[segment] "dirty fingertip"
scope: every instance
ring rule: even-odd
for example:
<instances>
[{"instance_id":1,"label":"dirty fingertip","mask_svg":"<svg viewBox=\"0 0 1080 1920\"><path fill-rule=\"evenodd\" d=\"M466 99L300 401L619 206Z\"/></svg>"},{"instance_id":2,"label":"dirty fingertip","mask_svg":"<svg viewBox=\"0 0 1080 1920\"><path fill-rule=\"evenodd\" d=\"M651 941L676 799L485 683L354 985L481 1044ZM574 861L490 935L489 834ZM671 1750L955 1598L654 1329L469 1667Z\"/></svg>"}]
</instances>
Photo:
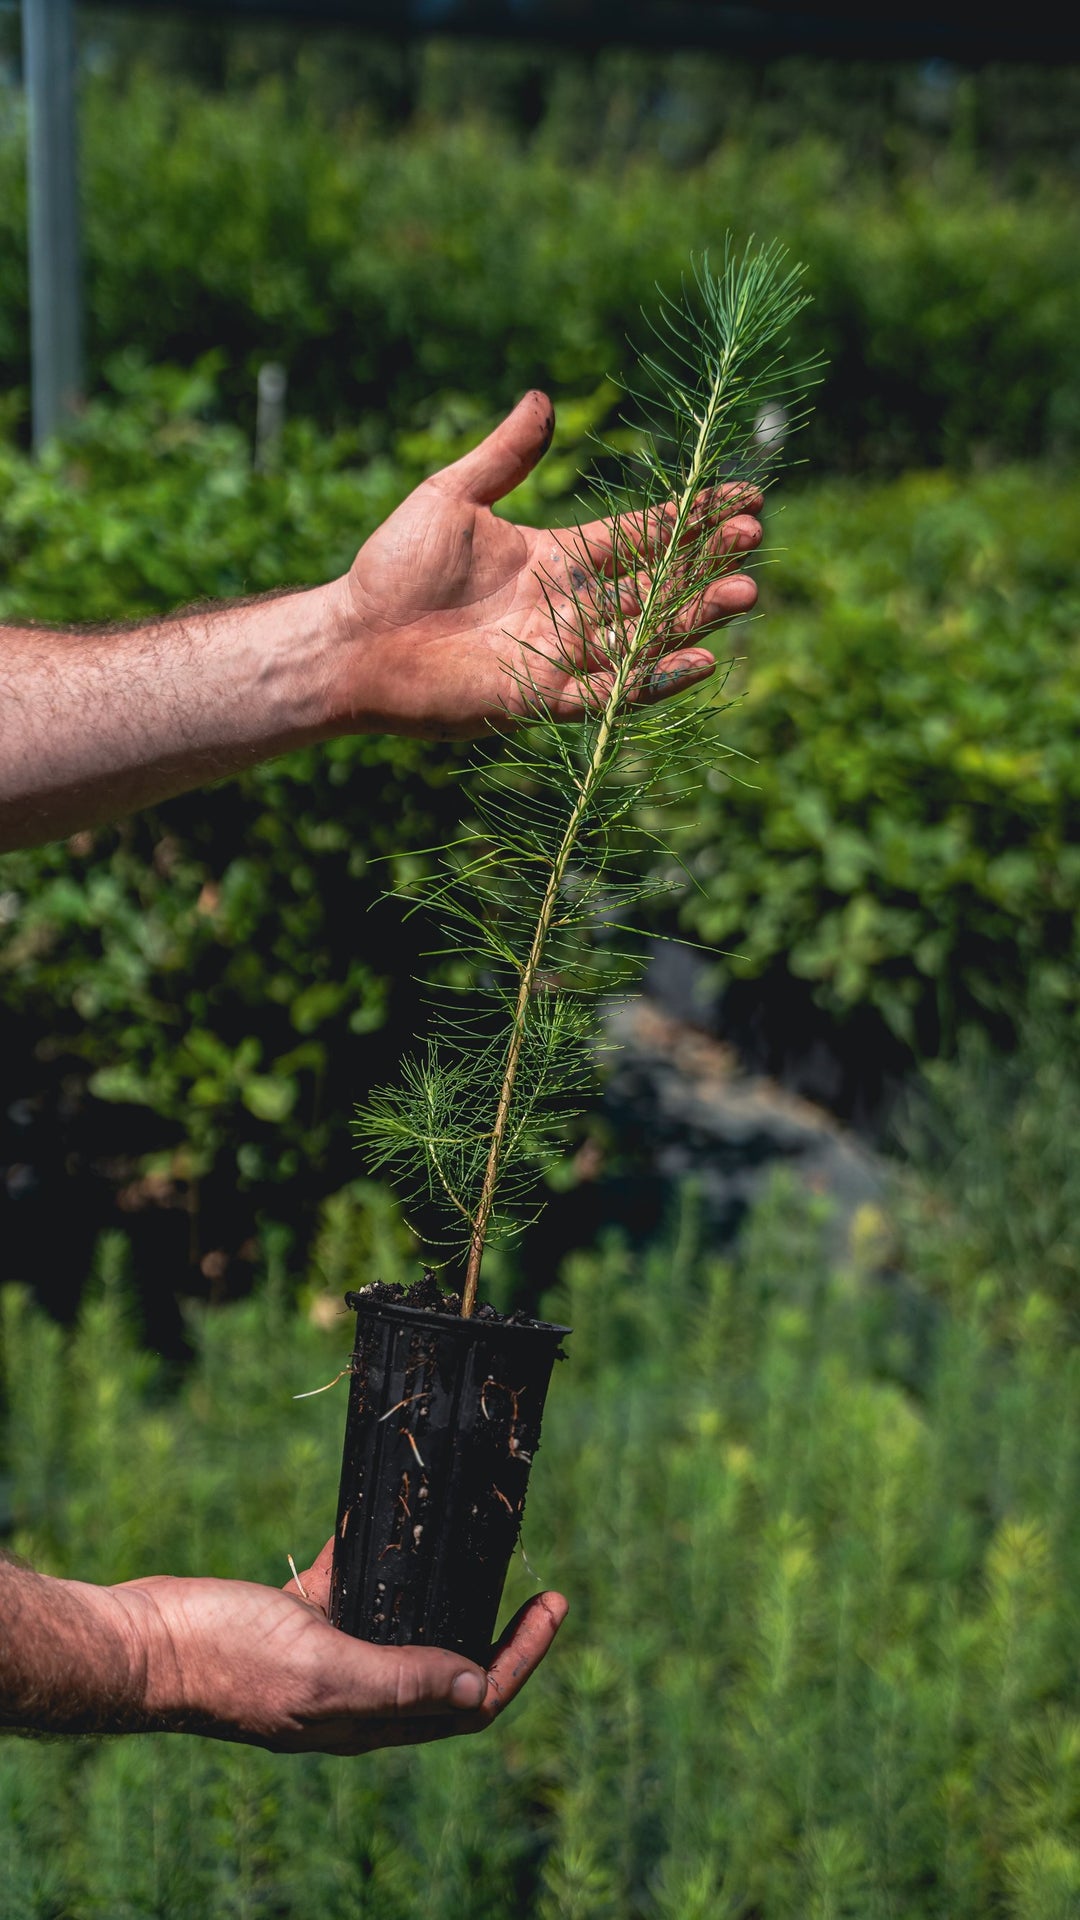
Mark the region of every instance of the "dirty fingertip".
<instances>
[{"instance_id":1,"label":"dirty fingertip","mask_svg":"<svg viewBox=\"0 0 1080 1920\"><path fill-rule=\"evenodd\" d=\"M556 1630L561 1626L569 1611L569 1603L565 1596L555 1591L548 1591L537 1596L535 1605L547 1615Z\"/></svg>"},{"instance_id":2,"label":"dirty fingertip","mask_svg":"<svg viewBox=\"0 0 1080 1920\"><path fill-rule=\"evenodd\" d=\"M666 661L653 670L646 684L646 691L653 696L661 696L685 689L711 675L715 670L716 662L710 655L699 655Z\"/></svg>"}]
</instances>

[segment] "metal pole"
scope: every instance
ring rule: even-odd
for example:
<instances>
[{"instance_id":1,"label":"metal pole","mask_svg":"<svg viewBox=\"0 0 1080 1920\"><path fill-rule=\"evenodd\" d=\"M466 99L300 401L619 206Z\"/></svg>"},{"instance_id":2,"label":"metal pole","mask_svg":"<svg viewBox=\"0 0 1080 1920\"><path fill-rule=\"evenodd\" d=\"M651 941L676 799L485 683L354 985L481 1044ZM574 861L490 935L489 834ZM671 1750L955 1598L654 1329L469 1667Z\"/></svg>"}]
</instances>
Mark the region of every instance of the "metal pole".
<instances>
[{"instance_id":1,"label":"metal pole","mask_svg":"<svg viewBox=\"0 0 1080 1920\"><path fill-rule=\"evenodd\" d=\"M23 58L28 114L29 245L32 367L33 439L36 451L75 414L83 397L80 259L76 149L73 0L22 0Z\"/></svg>"},{"instance_id":2,"label":"metal pole","mask_svg":"<svg viewBox=\"0 0 1080 1920\"><path fill-rule=\"evenodd\" d=\"M254 463L256 472L268 473L276 467L280 455L285 416L285 399L287 387L287 373L285 367L274 361L260 365L257 378L257 403Z\"/></svg>"}]
</instances>

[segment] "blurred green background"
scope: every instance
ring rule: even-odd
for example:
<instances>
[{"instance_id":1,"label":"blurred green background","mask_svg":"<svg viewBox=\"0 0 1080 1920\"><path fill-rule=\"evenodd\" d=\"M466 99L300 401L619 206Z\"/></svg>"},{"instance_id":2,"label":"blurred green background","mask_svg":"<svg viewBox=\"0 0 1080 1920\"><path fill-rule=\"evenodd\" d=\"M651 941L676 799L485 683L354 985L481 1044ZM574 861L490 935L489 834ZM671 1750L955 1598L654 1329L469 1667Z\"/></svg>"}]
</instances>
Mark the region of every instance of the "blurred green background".
<instances>
[{"instance_id":1,"label":"blurred green background","mask_svg":"<svg viewBox=\"0 0 1080 1920\"><path fill-rule=\"evenodd\" d=\"M3 1748L0 1817L12 1863L0 1915L521 1915L553 1920L1072 1915L1080 1911L1080 1702L1077 1681L1078 975L1080 654L1078 73L601 54L161 24L84 14L80 95L91 404L64 445L29 456L24 141L12 16L0 23L0 364L0 619L106 620L329 577L411 485L471 443L527 385L547 386L560 410L554 451L506 511L564 520L643 303L725 232L781 238L809 268L805 343L830 355L804 457L767 513L766 623L743 625L731 741L757 764L695 801L684 850L695 884L658 928L704 942L723 1031L795 1087L820 1046L834 1064L835 1110L891 1156L888 1203L859 1210L840 1260L821 1204L779 1183L722 1258L685 1193L652 1246L609 1232L568 1254L544 1304L578 1329L555 1388L525 1532L529 1565L575 1603L558 1654L498 1737L457 1752L303 1764L187 1740ZM348 1339L326 1304L369 1272L404 1273L412 1248L388 1195L362 1179L347 1119L418 1028L421 933L377 896L458 818L457 750L365 739L295 756L105 830L0 861L0 1124L6 1516L15 1547L47 1570L103 1580L164 1568L279 1580L330 1528L343 1402L290 1399L338 1370ZM256 371L269 360L288 371L288 421L276 462L253 469Z\"/></svg>"}]
</instances>

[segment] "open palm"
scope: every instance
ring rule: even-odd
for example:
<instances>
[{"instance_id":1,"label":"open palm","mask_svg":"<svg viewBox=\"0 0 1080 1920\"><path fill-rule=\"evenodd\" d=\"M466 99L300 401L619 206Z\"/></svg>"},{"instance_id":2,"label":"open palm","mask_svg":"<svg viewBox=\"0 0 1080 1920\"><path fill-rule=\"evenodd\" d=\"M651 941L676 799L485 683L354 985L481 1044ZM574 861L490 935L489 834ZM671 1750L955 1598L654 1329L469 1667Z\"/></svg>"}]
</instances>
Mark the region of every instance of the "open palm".
<instances>
[{"instance_id":1,"label":"open palm","mask_svg":"<svg viewBox=\"0 0 1080 1920\"><path fill-rule=\"evenodd\" d=\"M568 667L568 656L586 661L611 612L609 581L615 564L610 523L602 521L556 533L500 520L490 508L522 481L549 446L555 418L547 396L531 392L476 449L421 484L362 547L344 584L347 646L344 656L342 702L355 729L465 738L525 716L539 700L558 718L572 719L582 710L581 682ZM757 596L752 579L726 572L672 618L653 692L657 698L709 676L715 661L700 641L719 622L751 607ZM636 572L619 555L619 610L630 621L648 583L649 563L664 542L665 519L658 516L639 528ZM715 519L715 550L734 553L757 546L762 531L754 515L716 497L702 508ZM755 509L761 501L744 493L736 506ZM602 672L592 684L596 694L604 693Z\"/></svg>"}]
</instances>

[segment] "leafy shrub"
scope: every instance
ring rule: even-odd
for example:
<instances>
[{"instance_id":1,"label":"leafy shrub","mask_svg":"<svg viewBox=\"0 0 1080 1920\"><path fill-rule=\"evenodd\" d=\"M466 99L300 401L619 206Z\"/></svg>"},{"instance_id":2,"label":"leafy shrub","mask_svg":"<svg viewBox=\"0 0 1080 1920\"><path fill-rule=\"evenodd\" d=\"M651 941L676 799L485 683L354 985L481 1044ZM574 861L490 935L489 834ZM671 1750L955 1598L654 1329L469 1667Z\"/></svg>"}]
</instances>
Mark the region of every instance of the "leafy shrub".
<instances>
[{"instance_id":1,"label":"leafy shrub","mask_svg":"<svg viewBox=\"0 0 1080 1920\"><path fill-rule=\"evenodd\" d=\"M732 719L732 739L756 764L699 811L699 849L691 864L701 890L687 897L686 925L708 944L725 950L728 975L805 982L836 1018L870 1004L904 1044L928 1055L952 1047L965 1020L1007 1020L1029 993L1073 1005L1080 934L1080 783L1072 744L1080 715L1080 581L1073 531L1080 495L1035 473L1007 469L978 479L916 474L882 489L838 483L805 492L779 522L784 552L763 584L770 612L760 643L751 637L745 703Z\"/></svg>"},{"instance_id":2,"label":"leafy shrub","mask_svg":"<svg viewBox=\"0 0 1080 1920\"><path fill-rule=\"evenodd\" d=\"M1076 206L1071 186L1048 179L1014 194L959 163L864 171L822 138L794 139L767 150L732 137L686 168L652 157L585 158L541 137L527 147L507 130L456 111L386 135L361 117L321 112L318 92L270 82L250 94L209 95L141 73L122 86L102 80L86 85L83 114L88 320L92 383L118 351L188 364L207 350L223 349L229 410L250 422L256 365L270 357L288 366L292 408L334 426L363 424L371 445L383 445L435 391L458 390L498 407L535 382L565 393L593 388L598 372L622 363L623 339L654 279L673 286L690 252L721 245L725 231L778 235L807 266L816 301L802 345L825 348L831 363L810 450L817 463L967 461L974 446L1017 457L1074 450L1080 430L1080 384L1073 347L1078 321ZM28 386L22 125L14 112L0 133L0 387Z\"/></svg>"},{"instance_id":3,"label":"leafy shrub","mask_svg":"<svg viewBox=\"0 0 1080 1920\"><path fill-rule=\"evenodd\" d=\"M9 1911L22 1915L295 1913L409 1915L650 1920L797 1920L814 1913L1062 1920L1076 1905L1080 1714L1076 1667L1077 1355L1049 1298L1033 1296L1003 1347L977 1294L928 1317L913 1293L826 1268L815 1209L780 1190L756 1219L737 1267L700 1256L689 1209L671 1246L574 1258L552 1309L575 1325L571 1360L555 1378L510 1604L542 1581L566 1587L574 1610L552 1657L514 1714L483 1742L349 1763L261 1754L184 1737L11 1747L0 1752L0 1805ZM332 1522L344 1389L297 1403L289 1397L337 1371L349 1337L286 1305L280 1256L260 1297L192 1320L199 1358L177 1397L168 1397L127 1327L120 1245L108 1242L76 1336L67 1339L14 1292L4 1302L6 1453L21 1549L50 1571L107 1580L156 1569L285 1579L285 1554L313 1551ZM382 1235L381 1261L393 1272L389 1227L360 1193L341 1196L324 1231L315 1283L338 1282L350 1235Z\"/></svg>"}]
</instances>

